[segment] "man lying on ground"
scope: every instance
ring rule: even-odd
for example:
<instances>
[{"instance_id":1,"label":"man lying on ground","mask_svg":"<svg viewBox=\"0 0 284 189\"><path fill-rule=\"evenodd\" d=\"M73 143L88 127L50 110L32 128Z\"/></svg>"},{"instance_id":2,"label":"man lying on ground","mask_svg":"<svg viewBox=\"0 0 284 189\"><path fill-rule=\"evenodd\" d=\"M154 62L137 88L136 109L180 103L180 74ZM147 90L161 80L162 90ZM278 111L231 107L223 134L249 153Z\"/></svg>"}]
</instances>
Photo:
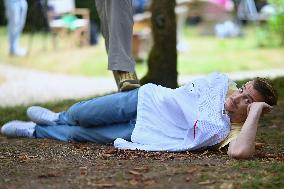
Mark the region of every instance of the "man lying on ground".
<instances>
[{"instance_id":1,"label":"man lying on ground","mask_svg":"<svg viewBox=\"0 0 284 189\"><path fill-rule=\"evenodd\" d=\"M229 143L228 155L234 158L248 158L254 155L255 147L255 140L259 118L262 114L270 111L273 105L277 104L277 94L267 79L257 78L248 82L242 87L237 89L235 83L225 75L218 73L214 73L203 78L197 79L176 89L171 89L153 84L147 84L135 90L108 95L77 103L71 106L68 110L58 113L37 106L33 106L27 109L27 114L32 122L14 121L5 124L1 129L1 133L9 137L48 138L64 141L86 141L106 144L113 143L116 148L123 149L154 151L183 151L201 149L213 146L223 147Z\"/></svg>"}]
</instances>

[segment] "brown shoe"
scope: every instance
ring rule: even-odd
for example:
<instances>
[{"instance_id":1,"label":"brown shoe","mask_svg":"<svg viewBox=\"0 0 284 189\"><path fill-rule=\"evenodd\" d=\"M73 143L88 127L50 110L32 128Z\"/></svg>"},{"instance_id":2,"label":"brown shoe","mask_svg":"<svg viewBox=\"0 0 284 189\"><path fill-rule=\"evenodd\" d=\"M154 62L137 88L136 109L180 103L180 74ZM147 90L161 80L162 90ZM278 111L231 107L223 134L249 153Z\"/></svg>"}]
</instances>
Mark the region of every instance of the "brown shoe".
<instances>
[{"instance_id":1,"label":"brown shoe","mask_svg":"<svg viewBox=\"0 0 284 189\"><path fill-rule=\"evenodd\" d=\"M139 81L135 72L134 73L122 71L113 71L114 77L116 81L117 87L118 85L118 90L122 92L132 90L140 87Z\"/></svg>"}]
</instances>

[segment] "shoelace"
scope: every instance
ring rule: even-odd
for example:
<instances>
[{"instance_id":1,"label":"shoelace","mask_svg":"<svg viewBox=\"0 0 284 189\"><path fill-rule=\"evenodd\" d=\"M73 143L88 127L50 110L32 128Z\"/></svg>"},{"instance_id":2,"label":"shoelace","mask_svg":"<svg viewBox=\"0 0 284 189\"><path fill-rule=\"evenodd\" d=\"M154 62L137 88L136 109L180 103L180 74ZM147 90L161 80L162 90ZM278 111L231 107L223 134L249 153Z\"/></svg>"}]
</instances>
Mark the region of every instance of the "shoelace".
<instances>
[{"instance_id":1,"label":"shoelace","mask_svg":"<svg viewBox=\"0 0 284 189\"><path fill-rule=\"evenodd\" d=\"M15 132L16 136L28 137L32 136L31 135L28 129L16 129Z\"/></svg>"},{"instance_id":2,"label":"shoelace","mask_svg":"<svg viewBox=\"0 0 284 189\"><path fill-rule=\"evenodd\" d=\"M129 80L137 80L137 77L136 79L135 74L127 72L126 72L119 74L120 78L120 81Z\"/></svg>"}]
</instances>

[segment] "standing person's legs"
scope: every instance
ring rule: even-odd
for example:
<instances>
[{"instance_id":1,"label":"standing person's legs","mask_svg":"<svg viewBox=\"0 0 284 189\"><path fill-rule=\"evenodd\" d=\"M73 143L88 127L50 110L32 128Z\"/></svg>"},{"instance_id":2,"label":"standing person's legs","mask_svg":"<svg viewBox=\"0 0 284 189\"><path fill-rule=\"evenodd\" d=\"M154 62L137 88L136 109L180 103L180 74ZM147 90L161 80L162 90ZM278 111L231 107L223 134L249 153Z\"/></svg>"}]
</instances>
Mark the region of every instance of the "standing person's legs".
<instances>
[{"instance_id":1,"label":"standing person's legs","mask_svg":"<svg viewBox=\"0 0 284 189\"><path fill-rule=\"evenodd\" d=\"M124 91L133 89L139 87L139 82L137 77L135 73L135 62L132 57L132 41L133 19L132 0L96 0L96 5L98 14L100 18L101 24L101 30L103 35L105 39L105 44L108 55L108 69L113 71L116 82L120 91Z\"/></svg>"},{"instance_id":2,"label":"standing person's legs","mask_svg":"<svg viewBox=\"0 0 284 189\"><path fill-rule=\"evenodd\" d=\"M23 30L26 22L27 11L28 9L28 5L26 0L21 0L20 7L21 8L20 11L21 9L20 16L20 21L19 23L20 27L20 31L18 32L22 33Z\"/></svg>"},{"instance_id":3,"label":"standing person's legs","mask_svg":"<svg viewBox=\"0 0 284 189\"><path fill-rule=\"evenodd\" d=\"M18 46L17 41L18 43L18 32L19 28L18 24L20 17L20 7L19 7L17 2L13 2L9 0L5 0L6 12L7 19L8 23L8 27L9 43L9 50L12 55L16 50Z\"/></svg>"},{"instance_id":4,"label":"standing person's legs","mask_svg":"<svg viewBox=\"0 0 284 189\"><path fill-rule=\"evenodd\" d=\"M21 17L26 15L24 8L24 3L20 2L22 1L20 0L15 1L5 0L6 11L6 15L8 20L8 25L9 45L9 50L11 55L22 56L23 56L26 54L25 50L21 49L18 44L19 42L20 35L24 26L22 19L25 19L25 17L23 18ZM22 9L22 5L23 3L23 7Z\"/></svg>"}]
</instances>

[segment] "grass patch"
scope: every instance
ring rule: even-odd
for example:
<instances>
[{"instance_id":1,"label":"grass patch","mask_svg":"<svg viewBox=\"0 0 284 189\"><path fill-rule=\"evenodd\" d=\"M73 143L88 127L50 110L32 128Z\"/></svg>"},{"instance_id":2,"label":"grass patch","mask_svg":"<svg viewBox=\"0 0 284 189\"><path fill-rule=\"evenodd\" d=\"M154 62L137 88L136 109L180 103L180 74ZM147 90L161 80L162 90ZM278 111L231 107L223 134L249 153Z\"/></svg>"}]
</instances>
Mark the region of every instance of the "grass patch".
<instances>
[{"instance_id":1,"label":"grass patch","mask_svg":"<svg viewBox=\"0 0 284 189\"><path fill-rule=\"evenodd\" d=\"M257 141L266 144L263 148L257 150L256 156L252 159L239 161L228 158L226 152L222 153L208 150L197 152L169 153L114 150L113 146L100 145L93 143L67 143L46 139L40 139L34 140L22 138L10 139L0 135L0 167L0 188L11 188L14 186L20 186L23 188L47 188L51 186L56 186L56 188L68 187L83 188L96 188L97 184L105 184L114 188L144 188L148 186L152 188L188 188L188 186L195 189L204 188L240 188L244 189L251 188L283 188L284 184L284 166L283 162L284 146L283 136L284 130L284 77L274 79L273 82L279 92L280 102L269 116L265 116L259 126L257 137ZM0 108L0 125L13 119L28 120L25 113L27 106L16 106L18 107ZM41 104L37 104L48 108L58 112L64 110L77 101L74 100L66 100L56 102ZM80 175L80 167L87 167L87 175ZM11 169L11 167L17 167L17 169ZM239 81L240 84L246 81Z\"/></svg>"},{"instance_id":2,"label":"grass patch","mask_svg":"<svg viewBox=\"0 0 284 189\"><path fill-rule=\"evenodd\" d=\"M185 35L184 40L189 46L189 51L178 54L178 72L181 74L189 74L208 73L213 71L226 72L249 70L255 70L277 68L284 68L283 60L284 58L284 48L258 48L256 45L255 32L254 28L248 28L244 37L240 38L224 39L219 39L211 36L202 36L198 34L198 28L185 27L184 31ZM32 42L29 34L24 34L21 40L22 47L32 46L31 51L29 56L24 58L10 58L7 53L8 51L7 43L0 43L0 59L1 63L6 63L21 67L25 67L55 73L63 73L76 75L95 76L107 76L111 77L113 75L107 69L107 57L102 37L100 37L99 44L95 46L78 48L69 46L68 37L59 41L58 49L54 50L52 46L50 36L45 36L41 33L34 35ZM138 76L141 77L146 73L147 69L146 62L136 64ZM0 41L7 41L5 27L0 27Z\"/></svg>"},{"instance_id":3,"label":"grass patch","mask_svg":"<svg viewBox=\"0 0 284 189\"><path fill-rule=\"evenodd\" d=\"M269 69L274 68L280 67L284 67L282 59L284 58L283 51L284 53L284 48L257 48L256 41L254 36L255 28L247 28L246 35L241 38L223 39L219 39L213 36L200 36L196 33L187 28L185 31L187 37L187 41L190 47L190 51L185 53L180 53L179 56L178 67L179 73L184 74L207 73L214 72L212 71L227 72L249 70Z\"/></svg>"},{"instance_id":4,"label":"grass patch","mask_svg":"<svg viewBox=\"0 0 284 189\"><path fill-rule=\"evenodd\" d=\"M284 185L283 176L284 178L284 165L279 162L275 161L269 162L269 163L257 160L251 160L247 161L238 161L233 164L233 166L241 175L242 180L240 183L241 188L282 188Z\"/></svg>"},{"instance_id":5,"label":"grass patch","mask_svg":"<svg viewBox=\"0 0 284 189\"><path fill-rule=\"evenodd\" d=\"M0 121L1 125L4 123L9 121L13 119L24 120L24 121L28 120L27 116L26 115L26 111L29 106L25 106L4 107L0 107ZM57 112L63 111L78 101L79 100L65 100L56 102L34 104L35 105L42 106L53 110ZM85 99L80 99L83 100Z\"/></svg>"},{"instance_id":6,"label":"grass patch","mask_svg":"<svg viewBox=\"0 0 284 189\"><path fill-rule=\"evenodd\" d=\"M0 75L0 85L5 82L6 78Z\"/></svg>"}]
</instances>

